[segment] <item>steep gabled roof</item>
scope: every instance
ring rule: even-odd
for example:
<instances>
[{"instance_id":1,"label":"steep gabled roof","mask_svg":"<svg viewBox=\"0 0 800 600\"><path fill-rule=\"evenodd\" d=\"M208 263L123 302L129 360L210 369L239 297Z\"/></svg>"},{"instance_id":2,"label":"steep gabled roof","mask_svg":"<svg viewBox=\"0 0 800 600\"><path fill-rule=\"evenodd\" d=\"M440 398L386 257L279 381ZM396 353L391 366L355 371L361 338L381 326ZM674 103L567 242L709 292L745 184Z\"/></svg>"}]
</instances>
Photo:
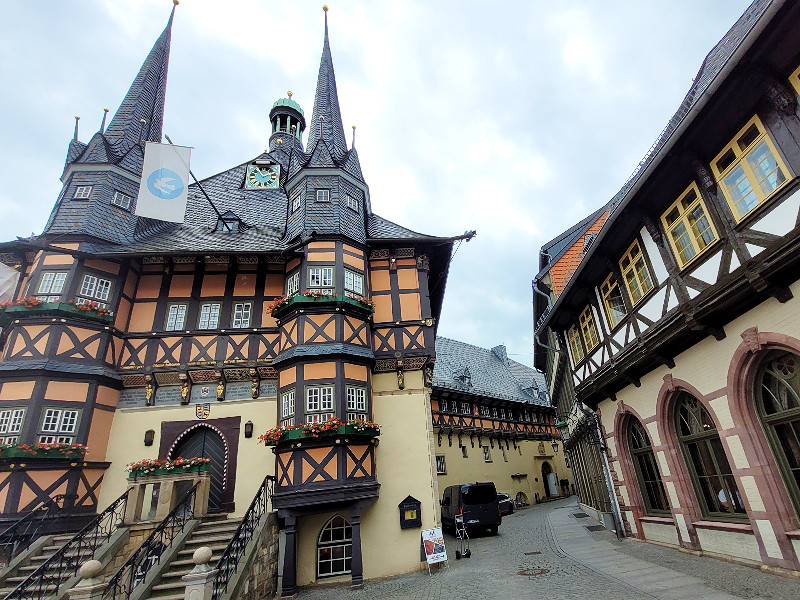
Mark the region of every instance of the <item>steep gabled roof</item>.
<instances>
[{"instance_id":1,"label":"steep gabled roof","mask_svg":"<svg viewBox=\"0 0 800 600\"><path fill-rule=\"evenodd\" d=\"M541 406L549 406L546 383L542 372L507 358L504 347L500 346L490 349L483 348L448 338L439 336L436 340L436 360L433 377L433 387L463 392L485 397L512 401Z\"/></svg>"}]
</instances>

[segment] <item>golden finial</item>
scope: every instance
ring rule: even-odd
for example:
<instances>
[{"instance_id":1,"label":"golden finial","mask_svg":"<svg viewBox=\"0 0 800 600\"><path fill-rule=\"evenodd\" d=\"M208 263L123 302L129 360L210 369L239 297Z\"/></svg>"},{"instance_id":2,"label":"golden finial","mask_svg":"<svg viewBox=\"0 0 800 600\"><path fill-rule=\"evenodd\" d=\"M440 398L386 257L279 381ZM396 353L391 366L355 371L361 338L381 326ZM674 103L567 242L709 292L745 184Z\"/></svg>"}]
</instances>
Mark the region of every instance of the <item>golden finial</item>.
<instances>
[{"instance_id":1,"label":"golden finial","mask_svg":"<svg viewBox=\"0 0 800 600\"><path fill-rule=\"evenodd\" d=\"M109 113L109 108L105 107L104 106L103 111L107 113L108 111Z\"/></svg>"},{"instance_id":2,"label":"golden finial","mask_svg":"<svg viewBox=\"0 0 800 600\"><path fill-rule=\"evenodd\" d=\"M291 90L287 92L288 98L291 99L293 95L292 91Z\"/></svg>"},{"instance_id":3,"label":"golden finial","mask_svg":"<svg viewBox=\"0 0 800 600\"><path fill-rule=\"evenodd\" d=\"M173 4L176 6L180 4L180 0L173 0Z\"/></svg>"},{"instance_id":4,"label":"golden finial","mask_svg":"<svg viewBox=\"0 0 800 600\"><path fill-rule=\"evenodd\" d=\"M73 117L77 120L81 119L80 118L80 116L76 115Z\"/></svg>"},{"instance_id":5,"label":"golden finial","mask_svg":"<svg viewBox=\"0 0 800 600\"><path fill-rule=\"evenodd\" d=\"M328 12L328 7L327 5L323 5L322 8L324 12Z\"/></svg>"},{"instance_id":6,"label":"golden finial","mask_svg":"<svg viewBox=\"0 0 800 600\"><path fill-rule=\"evenodd\" d=\"M277 141L278 144L282 144L282 138L278 138Z\"/></svg>"}]
</instances>

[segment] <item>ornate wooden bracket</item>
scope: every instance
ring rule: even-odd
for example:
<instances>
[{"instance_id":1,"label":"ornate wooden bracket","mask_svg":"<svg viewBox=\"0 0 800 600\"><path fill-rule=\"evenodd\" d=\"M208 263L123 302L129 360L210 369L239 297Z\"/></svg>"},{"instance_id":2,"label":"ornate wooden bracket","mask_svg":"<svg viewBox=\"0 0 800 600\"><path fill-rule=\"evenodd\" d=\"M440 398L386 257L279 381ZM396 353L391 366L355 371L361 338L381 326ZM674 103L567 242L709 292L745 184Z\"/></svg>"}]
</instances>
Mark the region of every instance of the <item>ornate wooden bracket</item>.
<instances>
[{"instance_id":1,"label":"ornate wooden bracket","mask_svg":"<svg viewBox=\"0 0 800 600\"><path fill-rule=\"evenodd\" d=\"M704 189L713 193L716 188L716 183L705 164L698 159L691 160L691 165L694 170L697 177Z\"/></svg>"}]
</instances>

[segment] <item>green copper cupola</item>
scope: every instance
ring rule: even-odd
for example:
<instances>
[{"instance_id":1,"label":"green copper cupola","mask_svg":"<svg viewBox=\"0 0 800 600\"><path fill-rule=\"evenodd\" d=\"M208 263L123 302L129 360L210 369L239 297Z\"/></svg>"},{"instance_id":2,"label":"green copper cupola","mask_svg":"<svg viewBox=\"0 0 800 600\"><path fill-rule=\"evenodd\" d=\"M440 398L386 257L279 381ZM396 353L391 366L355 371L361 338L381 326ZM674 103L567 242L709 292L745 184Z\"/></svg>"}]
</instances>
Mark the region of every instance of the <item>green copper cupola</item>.
<instances>
[{"instance_id":1,"label":"green copper cupola","mask_svg":"<svg viewBox=\"0 0 800 600\"><path fill-rule=\"evenodd\" d=\"M279 99L273 105L269 115L271 126L271 133L269 144L271 151L281 147L287 150L296 143L302 151L302 134L305 129L306 124L303 111L299 104L292 99L292 92L288 91L286 98Z\"/></svg>"}]
</instances>

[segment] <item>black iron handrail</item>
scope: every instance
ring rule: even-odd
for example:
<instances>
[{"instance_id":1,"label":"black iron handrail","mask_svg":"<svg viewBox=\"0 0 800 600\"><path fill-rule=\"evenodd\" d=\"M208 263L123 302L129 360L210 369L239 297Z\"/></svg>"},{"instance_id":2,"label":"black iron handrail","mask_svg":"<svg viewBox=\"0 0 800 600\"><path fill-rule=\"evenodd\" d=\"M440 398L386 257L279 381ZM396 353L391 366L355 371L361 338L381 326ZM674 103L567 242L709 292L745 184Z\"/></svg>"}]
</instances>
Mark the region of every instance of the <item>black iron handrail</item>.
<instances>
[{"instance_id":1,"label":"black iron handrail","mask_svg":"<svg viewBox=\"0 0 800 600\"><path fill-rule=\"evenodd\" d=\"M130 598L132 591L145 580L147 575L154 566L160 563L161 557L177 536L181 533L188 522L194 518L194 508L198 483L195 483L180 499L176 505L134 553L109 580L103 593L103 599Z\"/></svg>"},{"instance_id":2,"label":"black iron handrail","mask_svg":"<svg viewBox=\"0 0 800 600\"><path fill-rule=\"evenodd\" d=\"M242 556L245 552L248 544L255 533L261 519L266 512L269 500L273 495L275 476L267 475L262 483L234 535L216 565L217 572L214 581L212 600L220 600L221 596L226 592L230 581L236 571Z\"/></svg>"},{"instance_id":3,"label":"black iron handrail","mask_svg":"<svg viewBox=\"0 0 800 600\"><path fill-rule=\"evenodd\" d=\"M9 564L19 553L27 550L32 542L40 536L46 524L66 516L61 511L61 507L53 500L49 498L25 515L17 519L8 527L0 533L0 548L4 553L5 564Z\"/></svg>"},{"instance_id":4,"label":"black iron handrail","mask_svg":"<svg viewBox=\"0 0 800 600\"><path fill-rule=\"evenodd\" d=\"M57 595L60 588L66 580L75 575L84 562L93 558L98 548L110 539L122 523L123 525L129 489L81 530L33 572L8 595L4 600L36 600L49 596Z\"/></svg>"}]
</instances>

